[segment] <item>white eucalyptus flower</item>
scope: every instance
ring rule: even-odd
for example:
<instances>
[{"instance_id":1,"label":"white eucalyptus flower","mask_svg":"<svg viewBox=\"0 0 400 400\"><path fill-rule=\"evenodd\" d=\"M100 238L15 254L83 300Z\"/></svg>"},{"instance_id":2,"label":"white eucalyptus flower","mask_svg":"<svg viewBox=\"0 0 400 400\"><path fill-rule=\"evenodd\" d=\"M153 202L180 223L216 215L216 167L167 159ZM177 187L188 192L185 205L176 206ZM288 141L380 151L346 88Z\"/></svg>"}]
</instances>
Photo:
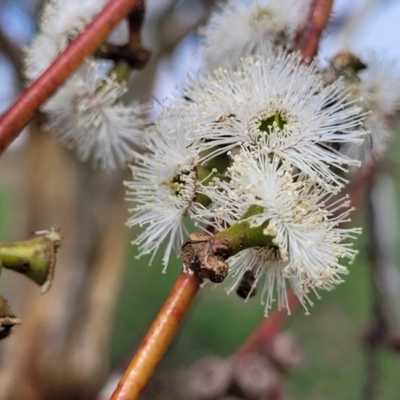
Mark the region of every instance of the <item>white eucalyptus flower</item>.
<instances>
[{"instance_id":1,"label":"white eucalyptus flower","mask_svg":"<svg viewBox=\"0 0 400 400\"><path fill-rule=\"evenodd\" d=\"M92 160L93 164L109 170L114 169L118 166L122 167L132 160L134 155L133 146L141 143L145 126L147 122L145 115L150 106L136 104L124 105L118 100L127 91L126 84L121 84L112 76L105 76L101 73L102 65L97 62L87 62L42 109L49 114L49 121L46 126L51 130L56 140L76 150L78 157L83 161Z\"/></svg>"},{"instance_id":2,"label":"white eucalyptus flower","mask_svg":"<svg viewBox=\"0 0 400 400\"><path fill-rule=\"evenodd\" d=\"M259 206L263 211L246 218L252 227L265 226L263 233L272 238L272 246L245 249L227 260L230 265L230 275L236 278L230 291L236 287L247 270L251 270L256 276L256 285L265 274L264 288L262 296L266 315L277 294L278 307L287 307L287 281L305 308L311 301L308 297L309 292L321 289L329 290L342 281L340 276L347 273L347 268L339 264L340 259L348 259L352 261L356 254L351 244L342 242L358 233L360 229L345 229L340 226L347 221L350 211L348 201L343 199L333 202L330 194L315 185L311 180L292 175L292 165L275 156L271 158L270 154L261 146L252 149L242 148L239 154L234 157L234 163L228 170L229 182L216 181L214 188L209 188L207 194L212 201L211 209L203 212L202 216L208 215L211 224L221 230L238 222L251 206Z\"/></svg>"},{"instance_id":3,"label":"white eucalyptus flower","mask_svg":"<svg viewBox=\"0 0 400 400\"><path fill-rule=\"evenodd\" d=\"M132 165L133 180L125 183L129 190L128 195L128 200L135 202L135 206L130 210L133 214L126 223L129 227L137 225L144 228L137 238L131 243L138 245L140 252L139 256L153 252L152 260L162 243L166 244L163 261L165 271L172 251L179 253L181 245L188 234L184 224L184 217L188 217L196 223L203 221L198 212L204 208L197 200L202 191L202 180L208 176L200 177L199 170L199 155L193 144L193 140L188 137L187 129L195 129L190 123L174 115L169 115L169 110L165 110L160 118L156 121L156 125L146 132L146 140L147 154L136 154L136 164Z\"/></svg>"},{"instance_id":4,"label":"white eucalyptus flower","mask_svg":"<svg viewBox=\"0 0 400 400\"><path fill-rule=\"evenodd\" d=\"M242 60L233 68L219 69L215 71L213 76L206 77L198 83L187 87L184 93L193 101L188 107L197 108L204 121L196 134L206 141L202 146L210 151L209 157L231 150L240 144L254 145L264 138L264 143L269 152L289 161L292 165L325 187L335 190L347 180L336 174L333 169L346 171L348 165L359 165L359 161L354 160L339 152L335 147L345 143L362 143L365 132L361 126L364 116L361 112L361 108L348 101L348 95L339 81L325 87L318 74L315 64L304 66L297 54L281 53L273 57L252 56Z\"/></svg>"},{"instance_id":5,"label":"white eucalyptus flower","mask_svg":"<svg viewBox=\"0 0 400 400\"><path fill-rule=\"evenodd\" d=\"M273 52L274 47L288 47L290 35L303 23L309 10L310 1L284 0L272 0L268 1L262 0L245 1L241 0L232 0L223 3L212 15L208 23L203 30L204 43L203 54L206 68L210 71L222 66L236 63L241 57L245 57L253 53L261 44Z\"/></svg>"}]
</instances>

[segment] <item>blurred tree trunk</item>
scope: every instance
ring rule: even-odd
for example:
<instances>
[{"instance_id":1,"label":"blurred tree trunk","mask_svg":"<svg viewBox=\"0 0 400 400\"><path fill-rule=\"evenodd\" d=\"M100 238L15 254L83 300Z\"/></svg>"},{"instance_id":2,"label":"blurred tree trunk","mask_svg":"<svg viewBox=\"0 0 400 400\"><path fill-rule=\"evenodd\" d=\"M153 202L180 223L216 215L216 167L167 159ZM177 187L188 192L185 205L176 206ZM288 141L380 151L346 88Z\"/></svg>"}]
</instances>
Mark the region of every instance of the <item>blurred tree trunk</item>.
<instances>
[{"instance_id":1,"label":"blurred tree trunk","mask_svg":"<svg viewBox=\"0 0 400 400\"><path fill-rule=\"evenodd\" d=\"M39 295L39 289L23 278L16 276L11 278L7 296L23 324L5 344L0 360L0 399L30 400L85 399L92 398L104 380L108 371L109 343L113 325L113 315L122 269L127 241L127 229L123 226L127 216L127 207L124 200L123 176L122 172L111 174L93 170L86 164L77 163L73 154L52 143L47 135L34 126L28 145L19 155L23 172L20 194L16 215L21 217L23 229L20 238L29 237L33 231L54 227L61 228L64 238L62 247L59 251L55 279L51 291L43 296Z\"/></svg>"}]
</instances>

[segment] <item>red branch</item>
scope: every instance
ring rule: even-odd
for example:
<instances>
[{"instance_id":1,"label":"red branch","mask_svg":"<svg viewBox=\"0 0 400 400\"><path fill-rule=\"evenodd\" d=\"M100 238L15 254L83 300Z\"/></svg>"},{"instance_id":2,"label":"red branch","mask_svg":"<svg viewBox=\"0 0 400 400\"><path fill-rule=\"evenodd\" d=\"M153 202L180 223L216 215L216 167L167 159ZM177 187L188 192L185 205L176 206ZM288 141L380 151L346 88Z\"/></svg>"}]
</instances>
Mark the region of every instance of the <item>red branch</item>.
<instances>
[{"instance_id":1,"label":"red branch","mask_svg":"<svg viewBox=\"0 0 400 400\"><path fill-rule=\"evenodd\" d=\"M365 202L367 199L367 194L370 189L378 171L379 167L379 161L374 159L371 163L361 167L357 174L354 178L350 184L348 188L348 193L350 197L350 202L351 206L358 210L365 206Z\"/></svg>"},{"instance_id":2,"label":"red branch","mask_svg":"<svg viewBox=\"0 0 400 400\"><path fill-rule=\"evenodd\" d=\"M314 0L311 7L309 18L309 23L296 35L295 42L296 48L301 51L302 56L305 62L310 62L315 55L317 54L320 37L326 26L329 20L333 3L333 0Z\"/></svg>"},{"instance_id":3,"label":"red branch","mask_svg":"<svg viewBox=\"0 0 400 400\"><path fill-rule=\"evenodd\" d=\"M36 80L0 118L0 155L7 147L18 135L33 117L40 107L57 89L79 66L84 61L85 57L94 52L104 40L113 28L130 12L136 7L142 5L142 1L138 0L111 0L108 4L96 18L91 22L83 33L77 37L40 77Z\"/></svg>"},{"instance_id":4,"label":"red branch","mask_svg":"<svg viewBox=\"0 0 400 400\"><path fill-rule=\"evenodd\" d=\"M177 330L183 317L184 317L200 287L201 280L195 275L182 272L178 279L141 345L124 374L110 400L137 400L146 386L148 381L169 345Z\"/></svg>"},{"instance_id":5,"label":"red branch","mask_svg":"<svg viewBox=\"0 0 400 400\"><path fill-rule=\"evenodd\" d=\"M256 329L249 337L246 342L242 345L236 353L239 356L247 353L258 352L267 344L271 342L274 337L279 333L288 317L288 311L285 309L281 309L262 321L260 325ZM288 295L288 308L293 311L297 308L300 303L298 298L291 290Z\"/></svg>"}]
</instances>

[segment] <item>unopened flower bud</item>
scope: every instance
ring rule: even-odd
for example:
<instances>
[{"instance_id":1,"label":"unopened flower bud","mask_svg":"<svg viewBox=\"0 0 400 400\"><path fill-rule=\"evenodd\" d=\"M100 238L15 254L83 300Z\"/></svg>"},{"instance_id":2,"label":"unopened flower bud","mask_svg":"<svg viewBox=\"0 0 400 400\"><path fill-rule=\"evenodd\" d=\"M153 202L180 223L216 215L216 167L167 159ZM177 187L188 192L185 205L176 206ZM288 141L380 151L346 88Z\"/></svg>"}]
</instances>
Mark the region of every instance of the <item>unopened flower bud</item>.
<instances>
[{"instance_id":1,"label":"unopened flower bud","mask_svg":"<svg viewBox=\"0 0 400 400\"><path fill-rule=\"evenodd\" d=\"M4 268L10 269L20 273L26 276L42 287L42 292L46 292L50 288L54 274L54 270L56 261L56 253L61 244L61 237L60 233L52 228L52 229L35 233L40 236L30 240L6 244L0 244L0 259Z\"/></svg>"}]
</instances>

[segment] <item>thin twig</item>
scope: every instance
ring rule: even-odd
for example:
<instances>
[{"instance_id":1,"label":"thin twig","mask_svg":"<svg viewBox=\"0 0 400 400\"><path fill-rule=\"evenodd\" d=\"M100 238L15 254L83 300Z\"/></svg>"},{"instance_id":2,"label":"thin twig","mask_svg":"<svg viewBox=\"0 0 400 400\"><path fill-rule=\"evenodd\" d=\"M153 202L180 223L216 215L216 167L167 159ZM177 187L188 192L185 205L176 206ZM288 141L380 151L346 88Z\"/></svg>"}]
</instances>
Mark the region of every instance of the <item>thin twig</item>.
<instances>
[{"instance_id":1,"label":"thin twig","mask_svg":"<svg viewBox=\"0 0 400 400\"><path fill-rule=\"evenodd\" d=\"M111 398L113 400L137 400L146 386L156 367L168 347L178 328L182 319L188 310L194 298L200 287L201 281L195 274L190 274L182 272L170 293L168 297L137 352L119 383Z\"/></svg>"},{"instance_id":2,"label":"thin twig","mask_svg":"<svg viewBox=\"0 0 400 400\"><path fill-rule=\"evenodd\" d=\"M3 115L0 119L0 154L1 154L33 117L40 107L84 60L86 56L94 52L104 40L110 32L118 23L122 19L138 5L143 3L139 0L111 0L99 15L88 25L87 29L72 42L66 49L52 64L19 98Z\"/></svg>"},{"instance_id":3,"label":"thin twig","mask_svg":"<svg viewBox=\"0 0 400 400\"><path fill-rule=\"evenodd\" d=\"M241 355L253 352L258 352L264 347L266 343L271 342L280 331L282 329L283 325L289 316L288 311L283 309L277 311L267 318L264 319L252 334L251 334L243 345L239 349L236 353L236 355ZM291 290L288 295L288 306L290 310L295 310L300 303L298 298Z\"/></svg>"},{"instance_id":4,"label":"thin twig","mask_svg":"<svg viewBox=\"0 0 400 400\"><path fill-rule=\"evenodd\" d=\"M107 43L100 47L96 53L97 57L110 59L118 63L125 62L131 71L131 69L138 70L143 69L147 64L151 56L151 52L143 48L141 36L141 32L145 17L145 0L139 0L138 4L132 12L127 15L129 35L128 43L124 45L116 45Z\"/></svg>"},{"instance_id":5,"label":"thin twig","mask_svg":"<svg viewBox=\"0 0 400 400\"><path fill-rule=\"evenodd\" d=\"M332 10L333 0L314 0L311 6L309 17L310 22L297 33L295 40L295 44L300 51L305 62L310 62L317 53L320 39L322 33L326 27Z\"/></svg>"},{"instance_id":6,"label":"thin twig","mask_svg":"<svg viewBox=\"0 0 400 400\"><path fill-rule=\"evenodd\" d=\"M145 16L145 4L144 0L141 0L136 8L133 12L129 13L127 18L128 22L129 32L129 39L128 41L130 49L133 51L142 50L141 30L144 22Z\"/></svg>"},{"instance_id":7,"label":"thin twig","mask_svg":"<svg viewBox=\"0 0 400 400\"><path fill-rule=\"evenodd\" d=\"M381 248L377 230L376 212L372 196L372 187L370 186L367 195L368 202L367 215L367 227L369 235L369 248L368 255L370 271L371 291L371 307L370 326L366 336L366 373L362 396L362 400L374 400L380 398L379 394L380 376L378 367L379 361L379 354L384 345L389 334L385 300L383 294L383 287L384 285L380 260Z\"/></svg>"},{"instance_id":8,"label":"thin twig","mask_svg":"<svg viewBox=\"0 0 400 400\"><path fill-rule=\"evenodd\" d=\"M302 44L304 40L305 33L307 30L311 22L314 9L317 0L312 0L309 5L309 8L306 19L304 20L297 30L293 40L292 46L294 50L300 51L302 47Z\"/></svg>"},{"instance_id":9,"label":"thin twig","mask_svg":"<svg viewBox=\"0 0 400 400\"><path fill-rule=\"evenodd\" d=\"M348 188L348 192L350 199L351 206L355 208L356 210L361 209L365 206L366 194L371 186L376 176L379 166L379 162L375 160L369 164L364 166L360 169L355 177L350 184Z\"/></svg>"}]
</instances>

